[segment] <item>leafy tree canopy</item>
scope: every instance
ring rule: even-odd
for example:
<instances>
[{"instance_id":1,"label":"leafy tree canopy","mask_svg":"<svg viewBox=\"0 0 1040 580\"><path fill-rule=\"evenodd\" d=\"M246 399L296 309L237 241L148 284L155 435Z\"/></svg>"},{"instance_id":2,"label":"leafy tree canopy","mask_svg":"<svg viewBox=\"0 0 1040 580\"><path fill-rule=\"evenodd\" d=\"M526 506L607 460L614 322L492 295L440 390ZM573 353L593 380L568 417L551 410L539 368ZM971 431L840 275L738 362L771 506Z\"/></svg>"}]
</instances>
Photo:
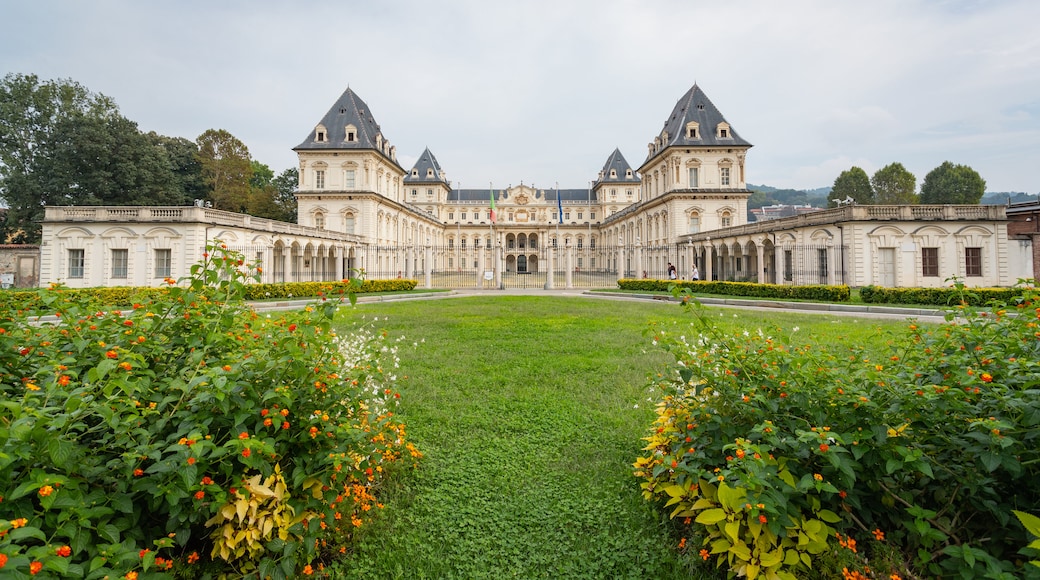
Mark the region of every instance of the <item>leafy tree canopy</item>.
<instances>
[{"instance_id":1,"label":"leafy tree canopy","mask_svg":"<svg viewBox=\"0 0 1040 580\"><path fill-rule=\"evenodd\" d=\"M944 161L941 165L929 172L922 183L920 198L922 204L978 204L985 193L986 182L972 167L964 165L955 165L948 161Z\"/></svg>"},{"instance_id":2,"label":"leafy tree canopy","mask_svg":"<svg viewBox=\"0 0 1040 580\"><path fill-rule=\"evenodd\" d=\"M874 203L874 193L868 176L862 168L855 166L842 172L836 179L828 197L828 207L837 207L838 202L850 198L860 204L869 204Z\"/></svg>"},{"instance_id":3,"label":"leafy tree canopy","mask_svg":"<svg viewBox=\"0 0 1040 580\"><path fill-rule=\"evenodd\" d=\"M215 208L237 212L246 212L250 204L250 193L253 170L248 149L244 143L225 130L209 129L196 139L198 150L197 158L201 166L201 175L208 192L208 196Z\"/></svg>"},{"instance_id":4,"label":"leafy tree canopy","mask_svg":"<svg viewBox=\"0 0 1040 580\"><path fill-rule=\"evenodd\" d=\"M871 180L871 184L874 194L874 203L885 205L908 204L915 204L919 203L917 194L915 193L916 185L916 177L906 169L901 163L894 162L876 171Z\"/></svg>"}]
</instances>

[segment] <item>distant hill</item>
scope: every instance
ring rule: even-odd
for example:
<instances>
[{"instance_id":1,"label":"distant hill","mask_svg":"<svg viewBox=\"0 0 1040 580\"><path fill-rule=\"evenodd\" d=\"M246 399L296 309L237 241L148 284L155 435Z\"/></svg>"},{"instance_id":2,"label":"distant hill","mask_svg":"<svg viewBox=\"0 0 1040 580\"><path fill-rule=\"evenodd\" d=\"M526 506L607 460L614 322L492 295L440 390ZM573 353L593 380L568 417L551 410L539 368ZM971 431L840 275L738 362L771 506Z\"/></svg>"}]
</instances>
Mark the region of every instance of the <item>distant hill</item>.
<instances>
[{"instance_id":1,"label":"distant hill","mask_svg":"<svg viewBox=\"0 0 1040 580\"><path fill-rule=\"evenodd\" d=\"M748 221L752 220L750 210L771 205L808 205L823 208L827 207L827 196L832 188L825 187L809 190L781 189L765 185L747 184L747 188L753 192L748 201Z\"/></svg>"},{"instance_id":2,"label":"distant hill","mask_svg":"<svg viewBox=\"0 0 1040 580\"><path fill-rule=\"evenodd\" d=\"M979 204L986 205L1004 205L1012 203L1037 202L1040 198L1040 194L1029 194L1022 192L986 192Z\"/></svg>"}]
</instances>

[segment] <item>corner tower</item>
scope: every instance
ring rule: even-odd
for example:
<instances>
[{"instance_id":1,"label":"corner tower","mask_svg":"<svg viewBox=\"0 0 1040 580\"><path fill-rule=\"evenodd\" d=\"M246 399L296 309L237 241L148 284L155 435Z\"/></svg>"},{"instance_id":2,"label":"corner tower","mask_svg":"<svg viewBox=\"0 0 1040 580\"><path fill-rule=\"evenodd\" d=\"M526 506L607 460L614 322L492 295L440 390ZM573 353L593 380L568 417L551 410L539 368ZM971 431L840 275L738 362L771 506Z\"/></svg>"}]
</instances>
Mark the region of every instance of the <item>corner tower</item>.
<instances>
[{"instance_id":1,"label":"corner tower","mask_svg":"<svg viewBox=\"0 0 1040 580\"><path fill-rule=\"evenodd\" d=\"M594 183L593 188L604 218L614 214L639 201L640 179L617 147L608 158Z\"/></svg>"},{"instance_id":2,"label":"corner tower","mask_svg":"<svg viewBox=\"0 0 1040 580\"><path fill-rule=\"evenodd\" d=\"M368 106L349 86L301 143L293 148L299 159L298 218L299 224L374 237L376 233L374 228L378 207L388 202L395 206L404 202L403 181L405 172L397 160L396 149L383 134Z\"/></svg>"},{"instance_id":3,"label":"corner tower","mask_svg":"<svg viewBox=\"0 0 1040 580\"><path fill-rule=\"evenodd\" d=\"M748 190L745 179L745 156L752 145L741 137L710 100L698 85L694 84L677 102L661 131L648 145L648 156L638 171L642 177L641 199L646 203L659 198L672 198L684 201L673 209L682 212L679 217L686 225L678 224L677 233L682 234L746 223Z\"/></svg>"},{"instance_id":4,"label":"corner tower","mask_svg":"<svg viewBox=\"0 0 1040 580\"><path fill-rule=\"evenodd\" d=\"M448 194L451 190L450 182L446 178L446 174L439 164L436 158L427 147L404 178L405 202L419 210L439 217L439 209L447 200Z\"/></svg>"}]
</instances>

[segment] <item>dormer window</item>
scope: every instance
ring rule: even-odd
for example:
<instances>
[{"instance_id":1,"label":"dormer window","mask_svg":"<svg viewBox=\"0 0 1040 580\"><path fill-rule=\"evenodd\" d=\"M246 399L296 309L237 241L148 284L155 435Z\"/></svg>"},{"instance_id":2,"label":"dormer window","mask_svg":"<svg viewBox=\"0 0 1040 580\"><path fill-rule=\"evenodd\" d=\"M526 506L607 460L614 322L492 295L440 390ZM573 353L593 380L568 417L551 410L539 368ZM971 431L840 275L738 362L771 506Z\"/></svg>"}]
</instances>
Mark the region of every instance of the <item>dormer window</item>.
<instances>
[{"instance_id":1,"label":"dormer window","mask_svg":"<svg viewBox=\"0 0 1040 580\"><path fill-rule=\"evenodd\" d=\"M614 179L615 178L617 177L617 174L615 169L611 169L610 172L610 178Z\"/></svg>"},{"instance_id":2,"label":"dormer window","mask_svg":"<svg viewBox=\"0 0 1040 580\"><path fill-rule=\"evenodd\" d=\"M352 125L347 125L345 129L345 142L357 142L357 132L356 128Z\"/></svg>"},{"instance_id":3,"label":"dormer window","mask_svg":"<svg viewBox=\"0 0 1040 580\"><path fill-rule=\"evenodd\" d=\"M315 130L315 142L323 143L327 141L326 137L327 133L324 126L319 125Z\"/></svg>"},{"instance_id":4,"label":"dormer window","mask_svg":"<svg viewBox=\"0 0 1040 580\"><path fill-rule=\"evenodd\" d=\"M686 138L689 139L696 140L700 139L699 128L699 123L695 122L691 122L686 125Z\"/></svg>"},{"instance_id":5,"label":"dormer window","mask_svg":"<svg viewBox=\"0 0 1040 580\"><path fill-rule=\"evenodd\" d=\"M427 171L427 178L433 178L434 176L434 172L432 168L428 168Z\"/></svg>"},{"instance_id":6,"label":"dormer window","mask_svg":"<svg viewBox=\"0 0 1040 580\"><path fill-rule=\"evenodd\" d=\"M418 176L418 172L417 169L413 169L411 173L412 177L416 177Z\"/></svg>"},{"instance_id":7,"label":"dormer window","mask_svg":"<svg viewBox=\"0 0 1040 580\"><path fill-rule=\"evenodd\" d=\"M729 124L724 122L717 125L717 138L723 139L727 139L731 138L731 134Z\"/></svg>"},{"instance_id":8,"label":"dormer window","mask_svg":"<svg viewBox=\"0 0 1040 580\"><path fill-rule=\"evenodd\" d=\"M631 169L627 169L626 172L626 178L632 178L633 176L632 170Z\"/></svg>"}]
</instances>

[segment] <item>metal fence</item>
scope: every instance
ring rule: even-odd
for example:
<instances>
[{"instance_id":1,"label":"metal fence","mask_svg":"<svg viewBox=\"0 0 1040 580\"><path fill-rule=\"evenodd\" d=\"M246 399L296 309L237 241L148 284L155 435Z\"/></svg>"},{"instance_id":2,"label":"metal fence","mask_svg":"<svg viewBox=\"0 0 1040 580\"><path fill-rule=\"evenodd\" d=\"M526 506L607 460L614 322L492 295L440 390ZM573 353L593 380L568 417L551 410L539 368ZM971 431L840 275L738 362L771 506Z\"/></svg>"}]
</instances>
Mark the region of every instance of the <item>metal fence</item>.
<instances>
[{"instance_id":1,"label":"metal fence","mask_svg":"<svg viewBox=\"0 0 1040 580\"><path fill-rule=\"evenodd\" d=\"M496 248L449 245L427 248L419 246L371 246L355 248L344 260L343 269L360 268L368 279L406 278L418 280L424 286L428 270L432 287L449 289L546 288L551 279L553 288L614 288L620 278L668 279L670 265L675 267L677 279L689 279L695 261L703 278L706 274L705 255L696 256L688 243L657 246L537 247ZM732 255L726 251L714 256L711 271L713 279L718 280L808 285L845 283L845 247L806 245L770 247L763 255L764 263L760 265L757 253ZM290 278L298 279L299 274L291 271Z\"/></svg>"}]
</instances>

